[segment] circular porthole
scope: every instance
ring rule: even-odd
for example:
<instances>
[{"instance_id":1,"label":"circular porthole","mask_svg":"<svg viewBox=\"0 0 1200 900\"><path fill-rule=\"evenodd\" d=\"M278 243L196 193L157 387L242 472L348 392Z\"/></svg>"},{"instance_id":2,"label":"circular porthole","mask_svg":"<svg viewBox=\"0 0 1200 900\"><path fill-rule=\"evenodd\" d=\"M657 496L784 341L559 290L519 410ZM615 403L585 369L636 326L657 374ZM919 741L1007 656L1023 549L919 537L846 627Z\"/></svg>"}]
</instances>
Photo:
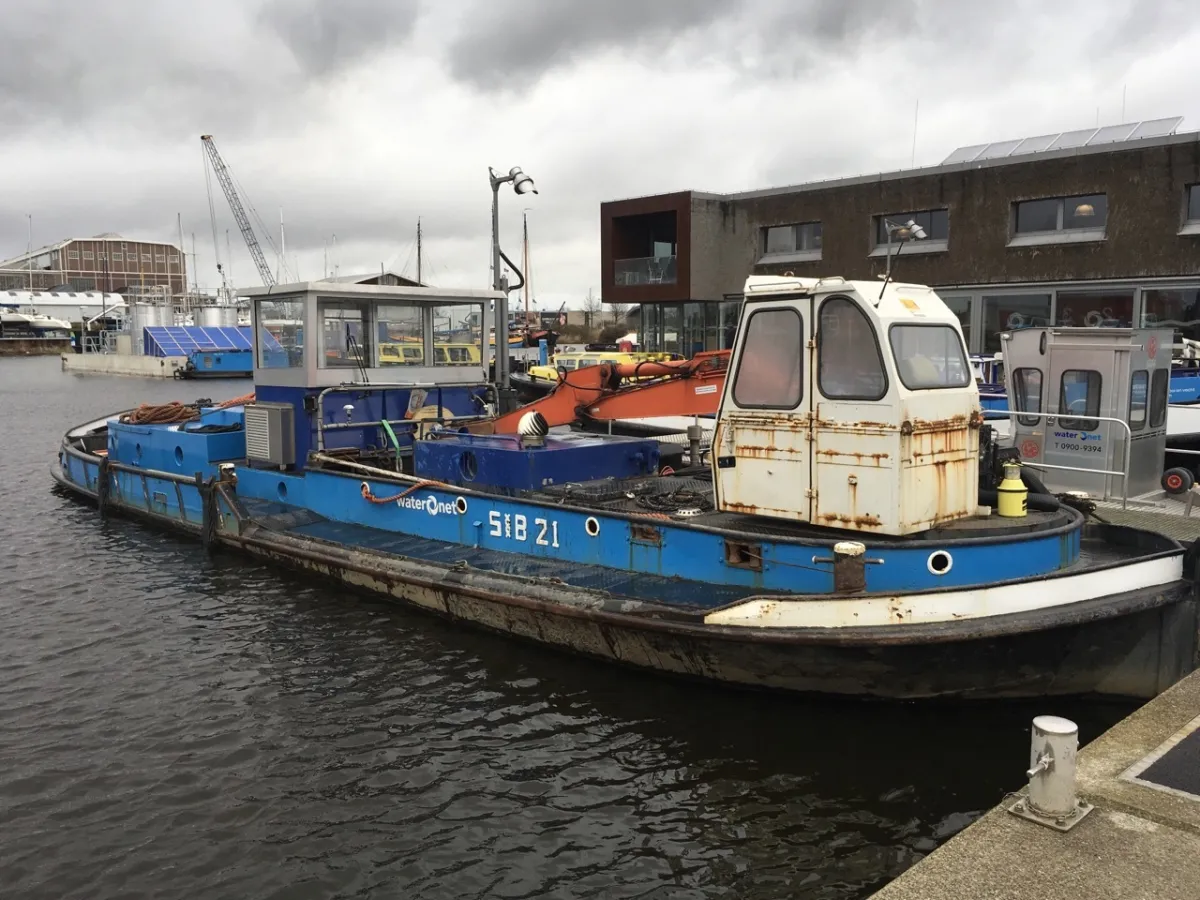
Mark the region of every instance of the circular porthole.
<instances>
[{"instance_id":1,"label":"circular porthole","mask_svg":"<svg viewBox=\"0 0 1200 900\"><path fill-rule=\"evenodd\" d=\"M951 555L945 551L940 550L930 554L927 561L927 567L930 572L935 575L940 576L947 574L952 568L953 562Z\"/></svg>"},{"instance_id":2,"label":"circular porthole","mask_svg":"<svg viewBox=\"0 0 1200 900\"><path fill-rule=\"evenodd\" d=\"M280 481L277 485L277 497L282 502L286 502L288 494L286 482Z\"/></svg>"},{"instance_id":3,"label":"circular porthole","mask_svg":"<svg viewBox=\"0 0 1200 900\"><path fill-rule=\"evenodd\" d=\"M182 467L184 458L184 454L181 446L176 446L174 450L174 458L177 465L178 466Z\"/></svg>"},{"instance_id":4,"label":"circular porthole","mask_svg":"<svg viewBox=\"0 0 1200 900\"><path fill-rule=\"evenodd\" d=\"M598 521L595 517L588 517L585 523L585 531L589 536L594 537L598 535L600 531L600 525Z\"/></svg>"},{"instance_id":5,"label":"circular porthole","mask_svg":"<svg viewBox=\"0 0 1200 900\"><path fill-rule=\"evenodd\" d=\"M135 443L135 454L138 459L140 459L142 455L142 445L139 443Z\"/></svg>"},{"instance_id":6,"label":"circular porthole","mask_svg":"<svg viewBox=\"0 0 1200 900\"><path fill-rule=\"evenodd\" d=\"M466 499L460 496L455 500L455 509L460 514L464 514L467 512L468 506Z\"/></svg>"}]
</instances>

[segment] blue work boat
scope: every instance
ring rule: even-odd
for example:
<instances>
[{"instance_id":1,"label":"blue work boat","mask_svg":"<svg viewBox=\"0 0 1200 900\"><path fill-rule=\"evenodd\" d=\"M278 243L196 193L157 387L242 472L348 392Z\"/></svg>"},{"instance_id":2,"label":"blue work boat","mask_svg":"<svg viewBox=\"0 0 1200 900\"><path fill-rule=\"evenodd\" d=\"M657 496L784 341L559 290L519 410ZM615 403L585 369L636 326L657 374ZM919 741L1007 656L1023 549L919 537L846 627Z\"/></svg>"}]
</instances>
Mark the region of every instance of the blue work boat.
<instances>
[{"instance_id":1,"label":"blue work boat","mask_svg":"<svg viewBox=\"0 0 1200 900\"><path fill-rule=\"evenodd\" d=\"M207 407L143 407L81 425L66 434L53 473L61 488L97 503L101 514L126 513L194 535L213 548L226 547L482 627L577 653L660 672L757 688L888 698L980 698L1080 694L1153 697L1193 667L1197 631L1194 552L1157 533L1101 523L1021 474L1018 452L1001 448L984 421L958 320L928 286L751 276L710 448L550 427L555 395L510 412L498 408L503 392L486 381L487 353L434 362L435 329L449 325L486 342L485 311L499 293L313 283L250 290L255 334L254 396ZM425 350L411 365L380 365L377 336L406 328ZM656 375L665 380L694 377L683 367Z\"/></svg>"}]
</instances>

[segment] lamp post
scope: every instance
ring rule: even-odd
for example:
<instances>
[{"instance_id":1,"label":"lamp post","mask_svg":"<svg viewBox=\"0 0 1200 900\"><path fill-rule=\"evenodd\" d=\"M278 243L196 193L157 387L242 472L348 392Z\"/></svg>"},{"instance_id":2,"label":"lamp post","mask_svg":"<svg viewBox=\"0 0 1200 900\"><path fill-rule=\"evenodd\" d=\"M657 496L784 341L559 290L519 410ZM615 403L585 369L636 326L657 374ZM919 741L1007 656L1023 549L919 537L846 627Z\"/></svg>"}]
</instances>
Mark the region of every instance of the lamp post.
<instances>
[{"instance_id":1,"label":"lamp post","mask_svg":"<svg viewBox=\"0 0 1200 900\"><path fill-rule=\"evenodd\" d=\"M508 279L502 276L501 265L502 258L516 269L502 252L499 241L499 189L502 184L512 183L515 194L538 193L533 180L518 167L513 167L507 175L499 176L489 166L489 177L493 195L492 214L492 253L493 289L502 293L495 302L495 381L497 388L500 411L505 413L515 407L515 399L512 394L509 376L508 337Z\"/></svg>"},{"instance_id":2,"label":"lamp post","mask_svg":"<svg viewBox=\"0 0 1200 900\"><path fill-rule=\"evenodd\" d=\"M925 239L927 235L923 228L911 219L902 225L896 225L884 217L883 222L887 239L887 252L885 278L885 284L889 281L892 261L891 246L893 232L900 243L900 249L902 249L903 243L911 239Z\"/></svg>"}]
</instances>

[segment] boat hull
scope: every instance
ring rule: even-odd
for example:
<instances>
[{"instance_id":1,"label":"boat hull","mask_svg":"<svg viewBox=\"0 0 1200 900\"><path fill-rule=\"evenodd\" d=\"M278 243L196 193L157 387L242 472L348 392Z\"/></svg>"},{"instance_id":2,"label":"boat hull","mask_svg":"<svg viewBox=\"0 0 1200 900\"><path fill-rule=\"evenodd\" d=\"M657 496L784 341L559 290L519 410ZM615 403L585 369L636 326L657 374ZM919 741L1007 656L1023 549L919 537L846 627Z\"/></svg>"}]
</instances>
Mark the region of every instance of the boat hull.
<instances>
[{"instance_id":1,"label":"boat hull","mask_svg":"<svg viewBox=\"0 0 1200 900\"><path fill-rule=\"evenodd\" d=\"M901 700L937 698L980 699L1092 694L1148 699L1196 667L1197 604L1191 582L1181 581L1087 601L976 620L850 628L765 628L703 624L703 616L684 611L635 616L609 595L559 583L383 553L272 528L247 513L229 489L218 485L204 515L180 520L115 496L105 497L102 509L140 517L289 568L314 574L439 615L562 650L660 673L749 688ZM54 466L55 481L76 496L97 501L96 492Z\"/></svg>"}]
</instances>

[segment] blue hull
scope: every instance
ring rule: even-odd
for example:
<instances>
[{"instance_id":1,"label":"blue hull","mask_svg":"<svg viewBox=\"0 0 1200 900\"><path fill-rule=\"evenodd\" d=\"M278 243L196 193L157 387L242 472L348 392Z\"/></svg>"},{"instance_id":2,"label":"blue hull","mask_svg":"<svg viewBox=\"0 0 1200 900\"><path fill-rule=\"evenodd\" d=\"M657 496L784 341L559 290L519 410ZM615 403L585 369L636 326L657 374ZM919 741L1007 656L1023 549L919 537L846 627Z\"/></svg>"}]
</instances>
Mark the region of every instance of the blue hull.
<instances>
[{"instance_id":1,"label":"blue hull","mask_svg":"<svg viewBox=\"0 0 1200 900\"><path fill-rule=\"evenodd\" d=\"M754 627L713 624L706 617L763 598L770 602L829 599L834 586L829 566L820 562L832 541L689 525L661 517L438 487L418 487L382 477L367 478L367 500L360 475L323 471L287 475L242 465L237 433L184 434L157 426L134 433L122 425L115 446L124 454L135 439L143 463L107 459L78 434L65 440L54 477L65 489L99 503L102 511L136 515L164 526L448 616L567 650L663 672L746 686L873 697L999 697L1092 693L1151 697L1191 669L1197 619L1189 581L1123 591L1101 598L960 621L906 622L906 609L982 584L1051 593L1065 589L1044 581L1047 572L1066 586L1079 573L1136 560L1171 560L1183 551L1171 540L1124 529L1085 528L1076 513L1062 527L1033 537L873 542L868 553L884 561L868 568L866 592L843 600L853 604L884 596L897 610L887 624L839 627ZM924 563L932 549L948 551L956 562L945 576L935 576ZM729 544L754 548L751 557L730 558Z\"/></svg>"}]
</instances>

